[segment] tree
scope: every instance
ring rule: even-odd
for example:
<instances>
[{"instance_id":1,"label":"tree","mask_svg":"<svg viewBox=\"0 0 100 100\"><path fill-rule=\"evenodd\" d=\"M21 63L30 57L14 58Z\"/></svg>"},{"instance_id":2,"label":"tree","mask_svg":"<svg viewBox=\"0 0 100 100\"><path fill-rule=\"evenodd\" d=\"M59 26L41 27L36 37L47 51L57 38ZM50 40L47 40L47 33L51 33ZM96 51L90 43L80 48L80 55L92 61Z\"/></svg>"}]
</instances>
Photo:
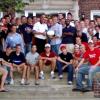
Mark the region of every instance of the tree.
<instances>
[{"instance_id":1,"label":"tree","mask_svg":"<svg viewBox=\"0 0 100 100\"><path fill-rule=\"evenodd\" d=\"M7 13L8 14L14 14L15 12L19 12L23 11L24 6L28 4L29 3L22 2L25 0L0 0L0 10ZM28 1L33 2L35 0L30 0Z\"/></svg>"}]
</instances>

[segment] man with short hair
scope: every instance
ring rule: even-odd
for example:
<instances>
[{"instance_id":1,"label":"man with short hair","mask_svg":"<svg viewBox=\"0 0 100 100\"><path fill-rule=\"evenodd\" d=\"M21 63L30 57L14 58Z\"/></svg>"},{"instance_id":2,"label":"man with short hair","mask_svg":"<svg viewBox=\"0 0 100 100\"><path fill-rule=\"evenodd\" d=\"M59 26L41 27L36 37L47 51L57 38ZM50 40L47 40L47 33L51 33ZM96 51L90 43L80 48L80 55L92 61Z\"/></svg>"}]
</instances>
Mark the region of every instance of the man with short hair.
<instances>
[{"instance_id":1,"label":"man with short hair","mask_svg":"<svg viewBox=\"0 0 100 100\"><path fill-rule=\"evenodd\" d=\"M40 65L40 78L43 79L44 79L44 74L43 70L45 65L50 65L51 69L51 78L54 79L55 77L54 72L56 64L56 57L55 53L51 51L51 45L47 43L46 45L45 43L45 51L40 54L39 67Z\"/></svg>"},{"instance_id":2,"label":"man with short hair","mask_svg":"<svg viewBox=\"0 0 100 100\"><path fill-rule=\"evenodd\" d=\"M94 45L94 44L92 40L89 40L88 45L89 43L89 50L88 50L83 54L83 58L82 59L78 65L76 69L77 73L76 82L76 88L75 88L71 91L79 91L84 92L91 91L92 90L93 82L93 78L96 73L96 72L100 72L100 50L96 48L95 50ZM82 85L83 75L86 75L84 74L88 74L88 84L87 88L84 88L83 83ZM90 64L89 66L83 67L82 66L84 62L85 61L88 60Z\"/></svg>"},{"instance_id":3,"label":"man with short hair","mask_svg":"<svg viewBox=\"0 0 100 100\"><path fill-rule=\"evenodd\" d=\"M57 65L59 78L62 79L63 70L66 68L66 70L68 73L68 80L67 78L68 82L68 85L72 85L73 79L73 72L74 68L72 64L73 58L72 54L71 53L67 51L66 45L62 45L61 44L60 49L62 52L60 55L59 53Z\"/></svg>"},{"instance_id":4,"label":"man with short hair","mask_svg":"<svg viewBox=\"0 0 100 100\"><path fill-rule=\"evenodd\" d=\"M26 61L28 66L27 73L27 82L29 79L31 70L35 71L35 85L39 85L38 79L39 77L39 68L38 64L39 60L39 54L35 51L37 51L37 49L36 45L32 45L31 50L31 51L26 54Z\"/></svg>"},{"instance_id":5,"label":"man with short hair","mask_svg":"<svg viewBox=\"0 0 100 100\"><path fill-rule=\"evenodd\" d=\"M21 45L19 44L16 45L16 50L15 51L11 53L11 62L13 66L13 68L17 68L18 72L22 72L22 77L21 84L24 85L25 84L26 74L26 69L27 69L25 57L23 53L21 51Z\"/></svg>"}]
</instances>

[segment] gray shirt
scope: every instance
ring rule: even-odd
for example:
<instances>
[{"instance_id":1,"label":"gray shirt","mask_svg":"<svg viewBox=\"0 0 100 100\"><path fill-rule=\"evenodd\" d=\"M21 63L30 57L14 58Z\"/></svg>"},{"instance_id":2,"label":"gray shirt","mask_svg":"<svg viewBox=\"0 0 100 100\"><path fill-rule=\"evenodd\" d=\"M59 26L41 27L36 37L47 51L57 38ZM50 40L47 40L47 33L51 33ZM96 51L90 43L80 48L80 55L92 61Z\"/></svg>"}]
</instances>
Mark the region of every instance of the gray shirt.
<instances>
[{"instance_id":1,"label":"gray shirt","mask_svg":"<svg viewBox=\"0 0 100 100\"><path fill-rule=\"evenodd\" d=\"M26 60L28 64L36 64L38 62L39 58L39 54L36 52L34 53L30 52L26 54Z\"/></svg>"}]
</instances>

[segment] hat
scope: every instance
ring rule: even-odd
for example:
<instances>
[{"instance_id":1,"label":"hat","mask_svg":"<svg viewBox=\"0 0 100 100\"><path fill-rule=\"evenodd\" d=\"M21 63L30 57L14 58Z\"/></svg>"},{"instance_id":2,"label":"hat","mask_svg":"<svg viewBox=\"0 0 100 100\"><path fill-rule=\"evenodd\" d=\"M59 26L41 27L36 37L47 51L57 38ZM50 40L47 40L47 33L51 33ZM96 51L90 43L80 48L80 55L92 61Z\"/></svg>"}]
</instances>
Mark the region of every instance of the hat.
<instances>
[{"instance_id":1,"label":"hat","mask_svg":"<svg viewBox=\"0 0 100 100\"><path fill-rule=\"evenodd\" d=\"M46 45L45 43L45 48L48 47L49 47L50 49L51 45L47 43Z\"/></svg>"},{"instance_id":2,"label":"hat","mask_svg":"<svg viewBox=\"0 0 100 100\"><path fill-rule=\"evenodd\" d=\"M63 44L60 46L60 50L65 49L66 49L66 46L67 45Z\"/></svg>"},{"instance_id":3,"label":"hat","mask_svg":"<svg viewBox=\"0 0 100 100\"><path fill-rule=\"evenodd\" d=\"M89 39L88 42L89 43L93 43L93 40Z\"/></svg>"}]
</instances>

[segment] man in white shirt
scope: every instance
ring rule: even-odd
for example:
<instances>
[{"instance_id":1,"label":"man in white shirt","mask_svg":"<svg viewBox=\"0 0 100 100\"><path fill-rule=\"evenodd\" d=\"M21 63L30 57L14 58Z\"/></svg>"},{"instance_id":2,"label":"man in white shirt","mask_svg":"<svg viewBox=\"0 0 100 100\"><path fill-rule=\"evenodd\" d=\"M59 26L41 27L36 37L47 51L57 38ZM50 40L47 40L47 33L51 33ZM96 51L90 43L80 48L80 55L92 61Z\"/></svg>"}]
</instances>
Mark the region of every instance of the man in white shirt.
<instances>
[{"instance_id":1,"label":"man in white shirt","mask_svg":"<svg viewBox=\"0 0 100 100\"><path fill-rule=\"evenodd\" d=\"M46 34L46 33L48 29L47 24L45 22L45 15L43 15L45 14L41 15L40 20L40 22L35 23L33 29L34 34L35 38L35 43L37 47L37 52L39 53L43 52L45 43L46 43L46 37L47 39Z\"/></svg>"}]
</instances>

